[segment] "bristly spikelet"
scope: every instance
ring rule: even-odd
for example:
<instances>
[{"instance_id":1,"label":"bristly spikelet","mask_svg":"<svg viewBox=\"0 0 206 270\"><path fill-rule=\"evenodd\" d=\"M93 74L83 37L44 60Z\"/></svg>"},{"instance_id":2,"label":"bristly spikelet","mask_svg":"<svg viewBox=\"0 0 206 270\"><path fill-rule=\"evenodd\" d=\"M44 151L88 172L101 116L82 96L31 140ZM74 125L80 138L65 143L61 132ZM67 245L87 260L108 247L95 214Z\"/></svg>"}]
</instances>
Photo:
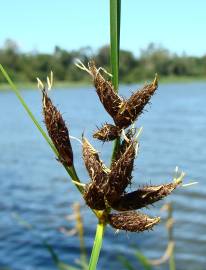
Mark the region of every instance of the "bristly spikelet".
<instances>
[{"instance_id":1,"label":"bristly spikelet","mask_svg":"<svg viewBox=\"0 0 206 270\"><path fill-rule=\"evenodd\" d=\"M97 152L93 147L88 141L86 138L83 138L83 157L85 165L92 181L91 183L87 185L84 194L84 198L86 202L90 208L98 210L102 210L105 209L104 196L104 186L107 180L108 176L109 170L101 161Z\"/></svg>"},{"instance_id":2,"label":"bristly spikelet","mask_svg":"<svg viewBox=\"0 0 206 270\"><path fill-rule=\"evenodd\" d=\"M102 188L99 186L94 182L93 182L86 185L83 196L87 205L92 209L99 210L103 210L106 208L104 199L104 195L102 192Z\"/></svg>"},{"instance_id":3,"label":"bristly spikelet","mask_svg":"<svg viewBox=\"0 0 206 270\"><path fill-rule=\"evenodd\" d=\"M114 209L119 211L123 211L134 210L149 206L150 205L162 199L170 194L180 183L181 182L172 182L172 183L161 185L144 187L133 192L126 194L122 195L118 201L115 202L110 206Z\"/></svg>"},{"instance_id":4,"label":"bristly spikelet","mask_svg":"<svg viewBox=\"0 0 206 270\"><path fill-rule=\"evenodd\" d=\"M135 140L131 139L128 144L125 148L125 150L122 154L118 160L113 162L111 167L111 171L109 175L108 180L105 191L105 197L109 205L118 200L127 187L131 182L135 156L136 152L136 147L137 143Z\"/></svg>"},{"instance_id":5,"label":"bristly spikelet","mask_svg":"<svg viewBox=\"0 0 206 270\"><path fill-rule=\"evenodd\" d=\"M94 63L95 62L90 62L89 65L89 69L93 77L94 84L95 88L100 100L104 107L107 112L114 118L119 111L120 108L123 101L121 97L117 94L113 86L110 81L108 81L101 75L100 70L101 69L97 69Z\"/></svg>"},{"instance_id":6,"label":"bristly spikelet","mask_svg":"<svg viewBox=\"0 0 206 270\"><path fill-rule=\"evenodd\" d=\"M110 141L114 140L120 136L121 132L121 130L119 130L119 128L113 125L109 124L106 124L104 125L93 134L93 137L100 140L104 142L109 141Z\"/></svg>"},{"instance_id":7,"label":"bristly spikelet","mask_svg":"<svg viewBox=\"0 0 206 270\"><path fill-rule=\"evenodd\" d=\"M86 138L83 137L82 142L82 149L84 162L90 177L92 181L97 183L98 185L102 183L107 177L109 170L103 163L100 159L98 153L94 148L89 142Z\"/></svg>"},{"instance_id":8,"label":"bristly spikelet","mask_svg":"<svg viewBox=\"0 0 206 270\"><path fill-rule=\"evenodd\" d=\"M57 150L58 150L59 156L59 160L64 164L70 167L71 166L73 165L73 153L70 141L69 134L68 130L64 121L61 114L53 104L51 100L48 96L45 89L42 90L43 96L43 100L42 98L43 106L43 112L45 124L49 135Z\"/></svg>"},{"instance_id":9,"label":"bristly spikelet","mask_svg":"<svg viewBox=\"0 0 206 270\"><path fill-rule=\"evenodd\" d=\"M130 98L124 101L120 109L114 118L114 120L115 124L121 128L126 128L134 122L137 118L143 111L145 106L149 101L152 96L155 92L158 86L157 77L155 77L154 81L150 84L146 85L140 90L132 94Z\"/></svg>"},{"instance_id":10,"label":"bristly spikelet","mask_svg":"<svg viewBox=\"0 0 206 270\"><path fill-rule=\"evenodd\" d=\"M141 232L143 231L152 229L152 227L158 223L159 223L160 219L159 217L155 218L151 218L148 216L139 212L131 211L127 212L114 214L110 214L108 218L110 225L116 229L128 231L133 232Z\"/></svg>"}]
</instances>

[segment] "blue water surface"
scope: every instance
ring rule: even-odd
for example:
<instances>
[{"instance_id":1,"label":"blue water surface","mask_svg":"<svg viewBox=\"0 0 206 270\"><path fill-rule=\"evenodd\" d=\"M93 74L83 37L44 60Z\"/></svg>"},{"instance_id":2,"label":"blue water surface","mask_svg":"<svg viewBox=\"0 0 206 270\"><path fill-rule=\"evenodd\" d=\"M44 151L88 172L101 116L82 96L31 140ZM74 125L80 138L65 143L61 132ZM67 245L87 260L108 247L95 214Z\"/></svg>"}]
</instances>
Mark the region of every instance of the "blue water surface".
<instances>
[{"instance_id":1,"label":"blue water surface","mask_svg":"<svg viewBox=\"0 0 206 270\"><path fill-rule=\"evenodd\" d=\"M0 93L0 181L1 185L0 194L0 267L7 267L12 270L39 270L56 269L47 250L42 243L46 240L52 246L63 261L73 264L79 255L79 242L77 236L66 236L60 232L60 228L65 227L72 229L76 223L72 221L68 222L64 217L72 213L72 203L79 201L84 205L80 195L73 185L61 164L55 160L55 156L29 118L13 93L8 91ZM174 170L176 166L187 173L185 181L198 181L197 185L178 189L165 201L173 203L175 223L174 232L176 243L176 261L178 270L205 270L206 238L206 209L205 205L206 191L206 83L191 83L189 84L176 84L160 85L159 89L152 99L152 105L147 106L147 111L142 115L137 123L137 127L143 126L143 131L140 138L140 146L135 165L134 180L131 188L136 188L145 184L157 184L169 182L173 178ZM110 159L112 144L103 144L92 139L92 133L96 127L107 121L111 124L111 119L105 112L98 99L93 87L82 87L70 89L57 89L51 92L51 97L63 114L64 118L69 125L70 134L81 139L82 132L91 140L93 145L101 152L101 157L108 165ZM163 222L152 231L139 234L121 232L116 235L114 230L108 227L106 231L98 269L106 270L125 269L117 260L117 255L124 254L134 265L138 266L133 253L133 244L138 245L145 255L152 259L161 257L167 244L167 233ZM85 230L85 239L88 255L91 251L95 230L96 219L87 207L82 207ZM38 90L25 91L21 93L37 118L44 127L41 109L41 96ZM84 183L89 181L81 155L81 144L72 139L75 163L78 173ZM144 211L152 216L158 215L165 216L160 210L163 201ZM135 90L135 86L121 86L121 95L130 96L130 90ZM158 269L169 269L166 264Z\"/></svg>"}]
</instances>

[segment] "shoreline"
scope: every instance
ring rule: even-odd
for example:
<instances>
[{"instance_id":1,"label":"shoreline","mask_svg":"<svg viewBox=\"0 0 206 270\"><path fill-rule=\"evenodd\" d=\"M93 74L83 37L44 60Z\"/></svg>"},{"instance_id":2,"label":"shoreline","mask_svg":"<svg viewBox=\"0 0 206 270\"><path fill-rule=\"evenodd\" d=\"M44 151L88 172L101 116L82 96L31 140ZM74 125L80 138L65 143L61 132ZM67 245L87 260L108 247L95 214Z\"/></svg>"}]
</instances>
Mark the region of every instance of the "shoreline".
<instances>
[{"instance_id":1,"label":"shoreline","mask_svg":"<svg viewBox=\"0 0 206 270\"><path fill-rule=\"evenodd\" d=\"M202 82L206 82L206 77L159 77L159 84L164 84L181 83L185 83ZM54 88L79 88L84 86L88 86L92 85L92 81L83 81L75 82L69 81L71 82L66 81L58 82L58 81L54 83ZM23 90L28 90L37 89L37 83L27 82L18 82L14 84L20 89ZM145 82L149 82L149 80L140 80L140 81L128 83L129 82L120 82L120 84L125 85L144 84ZM11 89L10 88L9 84L5 83L0 83L0 91L3 91Z\"/></svg>"}]
</instances>

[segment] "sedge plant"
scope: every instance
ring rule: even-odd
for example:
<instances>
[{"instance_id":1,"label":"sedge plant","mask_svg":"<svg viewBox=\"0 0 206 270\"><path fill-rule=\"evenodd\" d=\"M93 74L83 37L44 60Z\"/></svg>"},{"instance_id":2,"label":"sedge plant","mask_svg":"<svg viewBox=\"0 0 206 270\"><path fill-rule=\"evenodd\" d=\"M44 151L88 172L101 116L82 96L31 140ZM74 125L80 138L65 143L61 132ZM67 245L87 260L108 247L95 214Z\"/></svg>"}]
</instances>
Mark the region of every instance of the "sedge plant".
<instances>
[{"instance_id":1,"label":"sedge plant","mask_svg":"<svg viewBox=\"0 0 206 270\"><path fill-rule=\"evenodd\" d=\"M89 270L95 270L98 262L104 234L106 226L109 225L118 230L123 230L133 232L139 232L151 229L155 225L161 221L159 217L152 218L137 210L148 206L165 197L171 193L175 188L181 184L183 175L172 182L167 184L145 186L127 194L126 188L131 184L135 157L136 157L138 148L138 133L133 124L143 112L145 107L158 88L157 75L151 84L146 84L140 91L135 91L128 99L124 99L118 94L119 80L119 62L120 30L121 0L110 0L110 29L111 37L110 41L111 53L111 74L102 68L96 66L94 61L90 61L87 66L80 61L77 65L80 69L86 71L92 78L95 89L101 103L113 120L114 124L106 123L93 134L94 138L104 142L114 141L114 147L111 160L111 166L107 167L101 159L98 152L84 136L82 138L82 151L84 162L90 178L90 182L86 184L82 183L79 178L75 169L72 146L70 142L70 138L69 131L61 114L54 105L49 96L48 90L52 87L53 81L53 74L47 78L47 84L43 84L38 78L38 85L42 92L42 105L44 120L48 134L42 128L23 99L19 91L8 75L4 68L0 64L0 69L5 78L38 129L55 154L58 160L64 167L75 185L82 195L87 205L93 211L97 218L97 222L96 233L88 267Z\"/></svg>"}]
</instances>

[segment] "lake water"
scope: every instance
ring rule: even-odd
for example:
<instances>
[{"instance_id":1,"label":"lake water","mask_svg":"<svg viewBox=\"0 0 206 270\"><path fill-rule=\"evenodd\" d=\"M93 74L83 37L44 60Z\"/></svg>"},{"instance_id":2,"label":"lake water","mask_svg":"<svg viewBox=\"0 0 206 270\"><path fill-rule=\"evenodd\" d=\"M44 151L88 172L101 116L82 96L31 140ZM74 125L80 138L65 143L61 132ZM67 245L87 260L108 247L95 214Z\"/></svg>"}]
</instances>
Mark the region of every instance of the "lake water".
<instances>
[{"instance_id":1,"label":"lake water","mask_svg":"<svg viewBox=\"0 0 206 270\"><path fill-rule=\"evenodd\" d=\"M40 270L55 269L49 254L42 244L43 239L47 240L64 261L72 263L79 255L79 242L76 236L67 237L59 232L59 228L65 226L71 229L75 224L65 221L65 216L72 213L71 204L76 201L83 201L60 164L55 159L54 155L26 114L13 93L4 91L0 95L0 187L0 266L15 270ZM189 84L180 84L160 85L156 94L152 99L152 105L147 107L147 112L142 115L137 123L138 127L143 126L143 131L140 138L140 149L135 163L135 167L133 188L150 183L156 184L169 182L172 178L176 166L188 173L184 182L199 181L198 185L177 189L166 201L173 202L175 223L176 254L177 270L204 270L206 263L206 106L206 83L191 83ZM51 93L51 97L63 114L70 127L70 135L80 138L83 131L101 153L102 158L108 164L110 157L111 144L102 144L93 140L91 136L96 126L111 120L105 113L92 87L86 87L79 89L59 89ZM116 235L113 229L107 228L98 268L111 270L124 269L117 260L116 256L122 253L135 263L135 259L131 254L133 250L132 244L136 243L148 258L156 258L162 255L167 242L167 235L163 224L159 224L153 231L139 234L122 232ZM95 232L96 219L85 206L83 213L85 224L85 237L88 253L91 249ZM39 91L22 91L23 96L40 122L43 124L41 112L41 99ZM87 183L88 179L81 156L81 145L76 141L72 141L75 159L75 165L82 180ZM161 202L145 212L151 215L165 215L159 212L163 202ZM131 90L136 88L124 86L120 89L123 95L128 96ZM28 230L22 225L21 219L31 223L35 228ZM166 265L160 269L169 269Z\"/></svg>"}]
</instances>

